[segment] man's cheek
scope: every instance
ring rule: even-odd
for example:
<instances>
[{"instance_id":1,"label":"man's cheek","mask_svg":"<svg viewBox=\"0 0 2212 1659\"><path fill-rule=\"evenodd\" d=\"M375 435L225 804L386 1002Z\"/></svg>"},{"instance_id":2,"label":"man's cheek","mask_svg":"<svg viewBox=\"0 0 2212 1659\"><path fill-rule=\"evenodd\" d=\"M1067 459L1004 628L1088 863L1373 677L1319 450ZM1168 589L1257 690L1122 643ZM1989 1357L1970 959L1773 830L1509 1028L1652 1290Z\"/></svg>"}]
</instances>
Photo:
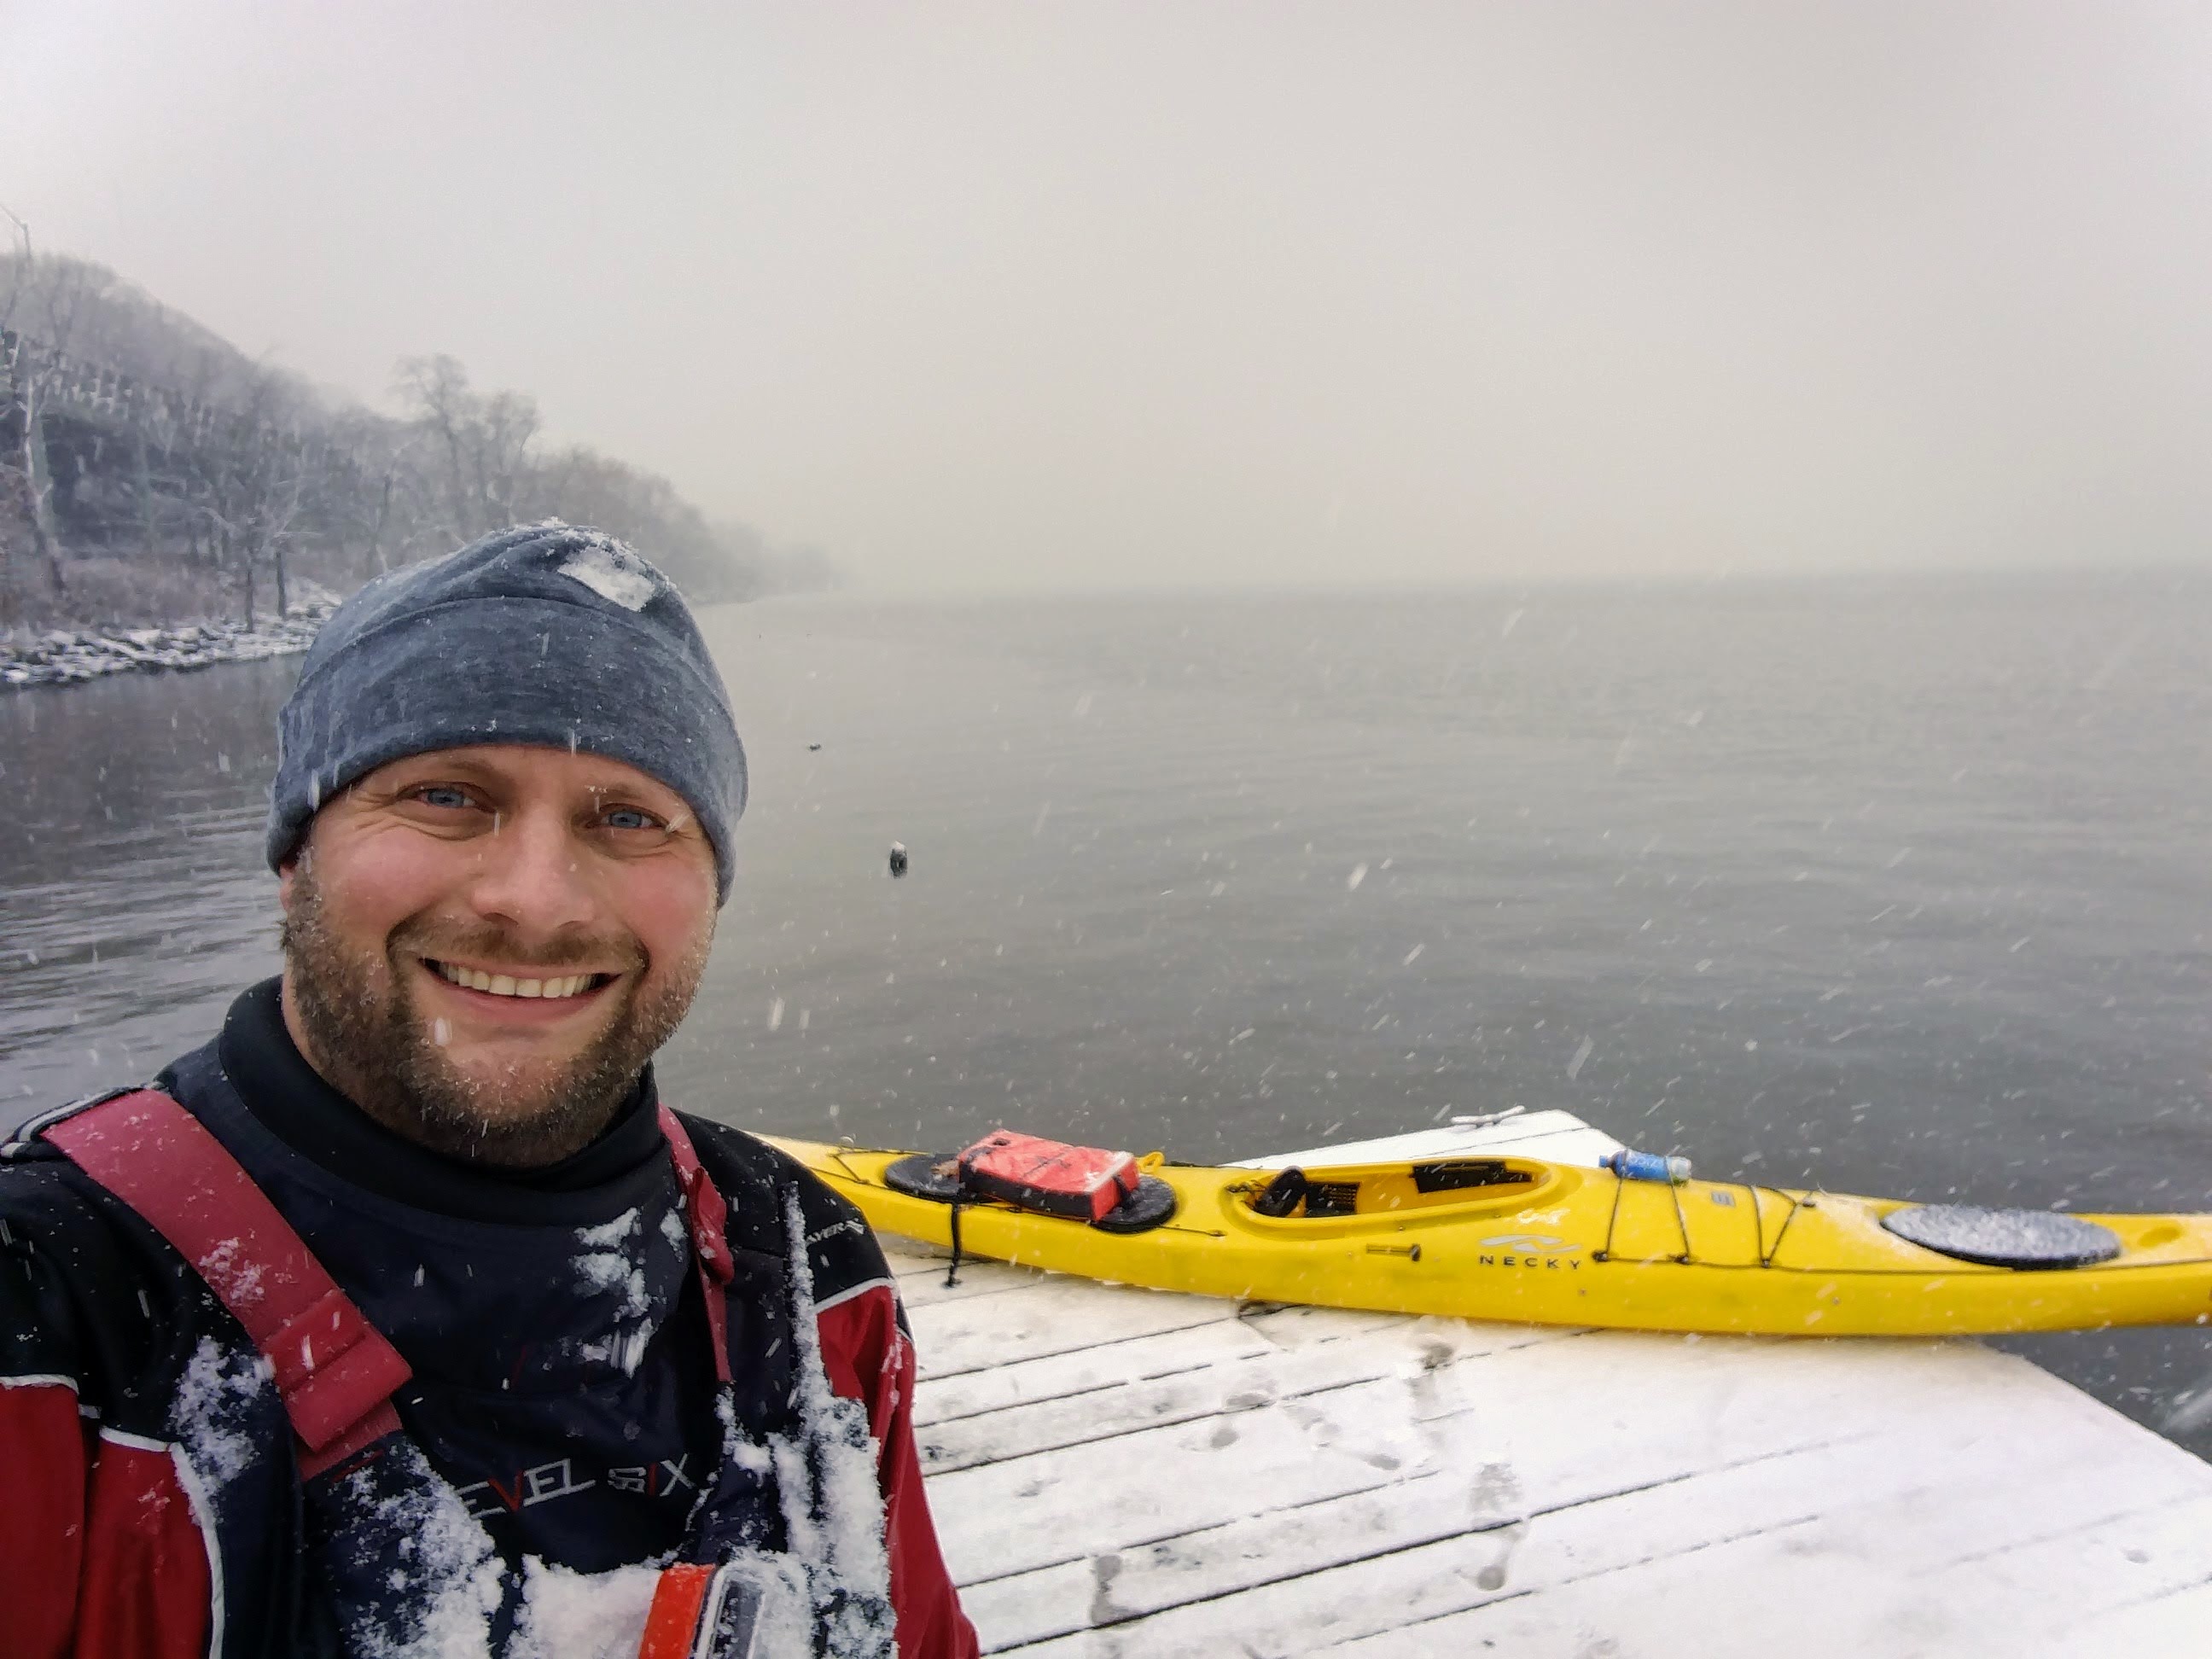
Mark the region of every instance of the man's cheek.
<instances>
[{"instance_id":1,"label":"man's cheek","mask_svg":"<svg viewBox=\"0 0 2212 1659\"><path fill-rule=\"evenodd\" d=\"M313 839L304 852L314 860L314 878L325 887L385 891L397 896L447 884L481 859L478 850L427 836L402 822L378 819L332 827L331 834Z\"/></svg>"},{"instance_id":2,"label":"man's cheek","mask_svg":"<svg viewBox=\"0 0 2212 1659\"><path fill-rule=\"evenodd\" d=\"M635 910L641 938L656 961L702 961L713 940L718 915L713 884L688 872L672 876L646 893Z\"/></svg>"}]
</instances>

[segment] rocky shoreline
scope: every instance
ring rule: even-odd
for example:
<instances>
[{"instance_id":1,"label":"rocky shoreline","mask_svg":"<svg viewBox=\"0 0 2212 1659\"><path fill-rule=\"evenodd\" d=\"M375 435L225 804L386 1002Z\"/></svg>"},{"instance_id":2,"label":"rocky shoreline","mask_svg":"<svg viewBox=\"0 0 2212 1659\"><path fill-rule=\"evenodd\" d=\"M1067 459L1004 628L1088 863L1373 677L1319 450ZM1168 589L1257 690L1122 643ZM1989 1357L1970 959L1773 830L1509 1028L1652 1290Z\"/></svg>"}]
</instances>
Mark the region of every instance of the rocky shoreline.
<instances>
[{"instance_id":1,"label":"rocky shoreline","mask_svg":"<svg viewBox=\"0 0 2212 1659\"><path fill-rule=\"evenodd\" d=\"M0 634L0 690L77 683L118 672L161 670L183 671L305 652L335 603L319 599L295 607L289 615L248 626L236 622L212 621L161 627Z\"/></svg>"}]
</instances>

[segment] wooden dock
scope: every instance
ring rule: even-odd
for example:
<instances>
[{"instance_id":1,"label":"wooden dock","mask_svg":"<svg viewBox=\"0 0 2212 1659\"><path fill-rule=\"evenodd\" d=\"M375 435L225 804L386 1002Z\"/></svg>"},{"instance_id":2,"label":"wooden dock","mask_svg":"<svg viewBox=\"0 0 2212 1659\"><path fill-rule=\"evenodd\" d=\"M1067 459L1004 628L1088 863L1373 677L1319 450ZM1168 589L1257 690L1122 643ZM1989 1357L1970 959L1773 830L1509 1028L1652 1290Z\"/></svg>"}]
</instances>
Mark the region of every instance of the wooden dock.
<instances>
[{"instance_id":1,"label":"wooden dock","mask_svg":"<svg viewBox=\"0 0 2212 1659\"><path fill-rule=\"evenodd\" d=\"M940 1253L888 1239L921 1356L916 1420L934 1511L950 1563L988 1652L1055 1659L1322 1654L1384 1659L1483 1654L1599 1659L1674 1656L2212 1655L2212 1468L2026 1362L1968 1340L1717 1339L1532 1327L1218 1302L969 1261L948 1289ZM1558 1158L1613 1144L1565 1114L1380 1142L1405 1157L1497 1144Z\"/></svg>"}]
</instances>

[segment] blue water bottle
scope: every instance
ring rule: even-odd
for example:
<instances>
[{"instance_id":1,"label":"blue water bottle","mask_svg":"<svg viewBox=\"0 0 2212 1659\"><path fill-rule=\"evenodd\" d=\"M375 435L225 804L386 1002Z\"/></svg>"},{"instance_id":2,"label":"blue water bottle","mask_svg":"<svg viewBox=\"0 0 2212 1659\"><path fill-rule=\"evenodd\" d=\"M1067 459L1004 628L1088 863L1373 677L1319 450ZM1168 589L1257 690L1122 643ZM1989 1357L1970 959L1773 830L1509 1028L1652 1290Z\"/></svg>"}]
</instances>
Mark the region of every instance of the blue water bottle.
<instances>
[{"instance_id":1,"label":"blue water bottle","mask_svg":"<svg viewBox=\"0 0 2212 1659\"><path fill-rule=\"evenodd\" d=\"M1685 1184L1691 1177L1691 1161L1686 1158L1624 1150L1601 1158L1599 1166L1612 1171L1623 1180L1635 1180L1671 1184Z\"/></svg>"}]
</instances>

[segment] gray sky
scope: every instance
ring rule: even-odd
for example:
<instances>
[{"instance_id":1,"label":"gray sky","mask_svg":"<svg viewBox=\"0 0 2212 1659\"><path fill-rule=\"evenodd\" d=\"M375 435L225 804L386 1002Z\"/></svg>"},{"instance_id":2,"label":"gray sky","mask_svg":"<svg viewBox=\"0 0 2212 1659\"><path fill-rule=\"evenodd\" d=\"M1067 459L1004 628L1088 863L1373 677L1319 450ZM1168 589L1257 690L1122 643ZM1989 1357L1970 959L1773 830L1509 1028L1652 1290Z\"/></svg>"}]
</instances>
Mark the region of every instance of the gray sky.
<instances>
[{"instance_id":1,"label":"gray sky","mask_svg":"<svg viewBox=\"0 0 2212 1659\"><path fill-rule=\"evenodd\" d=\"M827 546L871 588L1457 580L1504 576L2212 558L2212 6L2183 3L1298 4L616 6L0 0L0 200L29 220L41 245L98 258L236 341L334 387L379 400L398 356L450 350L484 384L534 392L552 430L668 474L702 506Z\"/></svg>"}]
</instances>

